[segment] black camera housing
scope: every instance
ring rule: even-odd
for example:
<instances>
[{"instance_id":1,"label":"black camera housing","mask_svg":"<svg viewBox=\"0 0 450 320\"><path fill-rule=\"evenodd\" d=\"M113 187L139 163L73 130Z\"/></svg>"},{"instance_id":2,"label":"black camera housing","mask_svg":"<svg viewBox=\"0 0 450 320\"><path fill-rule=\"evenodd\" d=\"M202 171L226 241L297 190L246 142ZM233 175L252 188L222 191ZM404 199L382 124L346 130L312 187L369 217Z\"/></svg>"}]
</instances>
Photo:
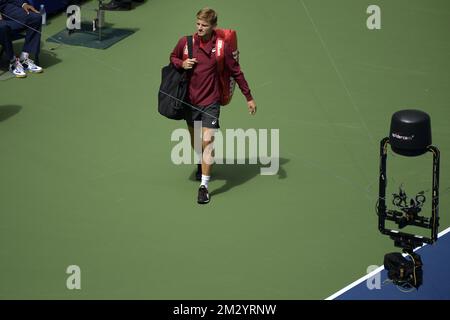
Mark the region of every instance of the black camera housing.
<instances>
[{"instance_id":1,"label":"black camera housing","mask_svg":"<svg viewBox=\"0 0 450 320\"><path fill-rule=\"evenodd\" d=\"M400 253L395 252L384 255L384 266L388 273L388 278L392 280L394 284L404 287L408 287L406 286L417 288L422 284L423 278L422 263L421 259L419 255L413 253L409 254L411 259L408 259Z\"/></svg>"},{"instance_id":2,"label":"black camera housing","mask_svg":"<svg viewBox=\"0 0 450 320\"><path fill-rule=\"evenodd\" d=\"M392 149L396 153L406 156L416 156L421 155L427 152L427 148L432 144L431 127L431 123L429 115L423 111L410 109L406 110L402 110L394 113L391 119L390 133L389 137Z\"/></svg>"}]
</instances>

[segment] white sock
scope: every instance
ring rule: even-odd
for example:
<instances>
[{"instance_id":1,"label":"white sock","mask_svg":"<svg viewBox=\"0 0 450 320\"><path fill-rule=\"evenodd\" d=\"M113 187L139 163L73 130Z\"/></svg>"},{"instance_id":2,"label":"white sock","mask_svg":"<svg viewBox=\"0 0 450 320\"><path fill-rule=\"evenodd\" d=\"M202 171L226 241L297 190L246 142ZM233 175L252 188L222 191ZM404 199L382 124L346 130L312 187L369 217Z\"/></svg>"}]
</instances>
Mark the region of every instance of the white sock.
<instances>
[{"instance_id":1,"label":"white sock","mask_svg":"<svg viewBox=\"0 0 450 320\"><path fill-rule=\"evenodd\" d=\"M204 187L208 188L208 183L210 179L210 176L202 175L201 180L201 185L206 186Z\"/></svg>"},{"instance_id":2,"label":"white sock","mask_svg":"<svg viewBox=\"0 0 450 320\"><path fill-rule=\"evenodd\" d=\"M22 61L26 60L29 56L30 55L26 52L22 52L20 56L20 61Z\"/></svg>"}]
</instances>

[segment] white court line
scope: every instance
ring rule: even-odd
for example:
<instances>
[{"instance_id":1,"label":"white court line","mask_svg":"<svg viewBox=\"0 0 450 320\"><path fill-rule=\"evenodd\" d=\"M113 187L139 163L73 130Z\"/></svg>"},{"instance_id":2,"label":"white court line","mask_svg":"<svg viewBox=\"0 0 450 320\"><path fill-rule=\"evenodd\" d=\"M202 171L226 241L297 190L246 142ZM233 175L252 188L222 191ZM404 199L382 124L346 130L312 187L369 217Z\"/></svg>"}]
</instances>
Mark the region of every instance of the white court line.
<instances>
[{"instance_id":1,"label":"white court line","mask_svg":"<svg viewBox=\"0 0 450 320\"><path fill-rule=\"evenodd\" d=\"M360 110L356 103L354 98L350 91L344 78L338 68L334 59L313 19L307 7L304 2L304 0L300 0L301 3L305 11L307 16L311 23L329 60L338 77L339 80L349 98L351 104L355 113L358 117L360 122L365 130L372 145L373 144L377 144L371 132L370 131L368 126L362 115Z\"/></svg>"},{"instance_id":2,"label":"white court line","mask_svg":"<svg viewBox=\"0 0 450 320\"><path fill-rule=\"evenodd\" d=\"M333 300L347 291L351 289L359 284L375 275L376 273L381 272L384 268L384 266L380 266L375 270L361 278L357 280L325 299L326 300ZM448 228L442 231L438 234L438 238L439 238L450 232L450 227L448 227ZM414 251L416 251L423 247L427 245L428 244L424 244L424 245L420 247L415 249Z\"/></svg>"}]
</instances>

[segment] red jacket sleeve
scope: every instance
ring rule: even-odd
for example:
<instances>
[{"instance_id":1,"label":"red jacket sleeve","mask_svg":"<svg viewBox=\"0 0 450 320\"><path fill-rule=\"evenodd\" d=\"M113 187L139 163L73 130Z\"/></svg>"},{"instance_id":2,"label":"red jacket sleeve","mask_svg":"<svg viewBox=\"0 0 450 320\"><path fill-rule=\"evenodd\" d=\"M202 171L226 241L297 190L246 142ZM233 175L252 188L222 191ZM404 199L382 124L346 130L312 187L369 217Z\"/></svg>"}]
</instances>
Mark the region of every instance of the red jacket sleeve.
<instances>
[{"instance_id":1,"label":"red jacket sleeve","mask_svg":"<svg viewBox=\"0 0 450 320\"><path fill-rule=\"evenodd\" d=\"M183 51L186 44L186 38L184 37L180 38L180 39L175 47L172 52L170 56L170 61L177 69L181 69L182 67L183 59L182 61L183 55Z\"/></svg>"},{"instance_id":2,"label":"red jacket sleeve","mask_svg":"<svg viewBox=\"0 0 450 320\"><path fill-rule=\"evenodd\" d=\"M239 87L242 93L246 98L247 102L253 100L249 86L240 67L239 63L233 56L233 52L229 46L225 46L225 64L226 68L230 71L232 75Z\"/></svg>"}]
</instances>

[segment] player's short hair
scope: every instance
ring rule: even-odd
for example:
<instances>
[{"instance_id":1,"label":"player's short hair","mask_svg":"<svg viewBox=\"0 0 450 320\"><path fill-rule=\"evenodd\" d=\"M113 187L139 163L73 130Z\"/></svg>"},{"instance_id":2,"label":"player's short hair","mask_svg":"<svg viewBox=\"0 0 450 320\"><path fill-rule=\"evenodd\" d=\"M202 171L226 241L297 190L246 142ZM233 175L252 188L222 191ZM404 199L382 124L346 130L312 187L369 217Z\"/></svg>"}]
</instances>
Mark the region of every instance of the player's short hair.
<instances>
[{"instance_id":1,"label":"player's short hair","mask_svg":"<svg viewBox=\"0 0 450 320\"><path fill-rule=\"evenodd\" d=\"M206 21L212 25L213 25L217 24L217 20L218 18L217 14L213 9L206 7L198 11L197 15L197 19Z\"/></svg>"}]
</instances>

